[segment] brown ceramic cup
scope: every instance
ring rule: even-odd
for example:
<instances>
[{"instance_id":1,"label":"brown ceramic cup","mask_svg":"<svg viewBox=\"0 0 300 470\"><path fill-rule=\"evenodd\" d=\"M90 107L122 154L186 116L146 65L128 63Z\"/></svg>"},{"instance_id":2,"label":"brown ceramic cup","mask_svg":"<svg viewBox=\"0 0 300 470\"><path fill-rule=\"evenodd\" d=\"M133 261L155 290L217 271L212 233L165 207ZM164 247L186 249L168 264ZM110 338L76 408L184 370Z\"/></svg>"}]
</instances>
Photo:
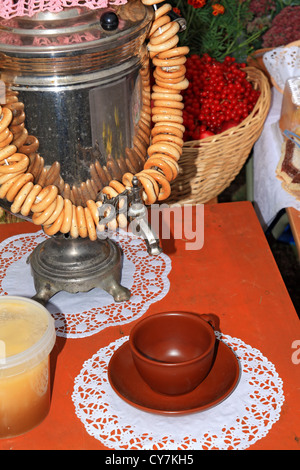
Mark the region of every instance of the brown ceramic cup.
<instances>
[{"instance_id":1,"label":"brown ceramic cup","mask_svg":"<svg viewBox=\"0 0 300 470\"><path fill-rule=\"evenodd\" d=\"M156 392L171 395L178 395L187 393L193 390L205 379L212 367L215 353L216 340L214 329L219 327L218 318L212 314L203 315L187 312L167 312L152 315L138 322L133 328L129 337L129 343L134 363L143 380Z\"/></svg>"}]
</instances>

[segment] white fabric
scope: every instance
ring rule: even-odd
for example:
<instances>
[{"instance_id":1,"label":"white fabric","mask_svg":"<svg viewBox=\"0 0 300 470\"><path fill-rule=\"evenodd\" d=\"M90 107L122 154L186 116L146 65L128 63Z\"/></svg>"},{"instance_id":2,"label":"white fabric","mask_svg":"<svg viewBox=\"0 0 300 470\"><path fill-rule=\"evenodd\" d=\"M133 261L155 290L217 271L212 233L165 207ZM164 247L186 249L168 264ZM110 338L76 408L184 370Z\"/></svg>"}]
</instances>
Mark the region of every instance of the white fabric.
<instances>
[{"instance_id":1,"label":"white fabric","mask_svg":"<svg viewBox=\"0 0 300 470\"><path fill-rule=\"evenodd\" d=\"M278 87L283 91L287 79L294 77L300 76L300 49L298 46L294 46L286 47L282 46L271 50L267 52L263 55L263 61L270 75L274 80Z\"/></svg>"},{"instance_id":2,"label":"white fabric","mask_svg":"<svg viewBox=\"0 0 300 470\"><path fill-rule=\"evenodd\" d=\"M258 140L254 145L253 158L254 184L254 200L259 217L264 228L270 225L280 210L290 207L300 210L300 201L288 193L282 188L281 183L276 177L275 172L281 153L281 145L283 141L278 123L281 111L282 95L274 88L272 88L272 98L270 110L266 119L262 133Z\"/></svg>"},{"instance_id":3,"label":"white fabric","mask_svg":"<svg viewBox=\"0 0 300 470\"><path fill-rule=\"evenodd\" d=\"M86 293L79 293L73 294L65 292L60 292L54 295L47 304L47 308L55 319L56 332L58 336L73 338L81 338L95 334L107 327L115 325L128 323L142 316L147 310L151 304L163 298L169 290L169 284L168 275L171 269L171 261L169 257L162 253L156 256L149 256L143 239L131 233L120 231L119 235L115 234L114 239L118 241L123 251L124 257L121 284L131 290L131 298L124 302L114 302L113 297L101 289L96 288ZM37 245L47 238L43 231L35 233L13 236L0 243L0 294L18 295L28 297L34 296L36 292L34 286L33 278L30 271L30 265L26 262L29 255Z\"/></svg>"},{"instance_id":4,"label":"white fabric","mask_svg":"<svg viewBox=\"0 0 300 470\"><path fill-rule=\"evenodd\" d=\"M282 382L272 363L258 350L246 344L240 339L221 334L217 332L217 336L233 349L241 364L241 378L233 393L222 402L210 409L200 412L185 415L167 416L142 411L126 403L112 389L107 378L108 364L115 350L121 346L129 337L122 338L101 349L85 362L75 381L72 397L76 414L83 424L87 433L111 449L178 450L193 450L212 449L227 450L231 449L240 450L246 449L257 441L264 437L279 418L284 398Z\"/></svg>"}]
</instances>

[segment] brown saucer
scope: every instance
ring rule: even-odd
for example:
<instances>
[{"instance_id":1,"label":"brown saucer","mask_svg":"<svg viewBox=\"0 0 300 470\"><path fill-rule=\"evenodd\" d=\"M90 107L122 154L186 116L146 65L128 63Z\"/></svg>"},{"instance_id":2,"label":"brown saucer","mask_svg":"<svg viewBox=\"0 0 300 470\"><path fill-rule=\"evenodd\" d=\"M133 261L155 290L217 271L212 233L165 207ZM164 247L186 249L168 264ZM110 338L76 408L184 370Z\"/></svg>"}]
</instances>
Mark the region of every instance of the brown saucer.
<instances>
[{"instance_id":1,"label":"brown saucer","mask_svg":"<svg viewBox=\"0 0 300 470\"><path fill-rule=\"evenodd\" d=\"M223 341L218 341L218 348L214 364L210 372L203 382L193 391L183 395L175 396L164 395L153 391L143 380L136 369L133 361L129 345L129 340L116 350L111 359L108 366L108 375L109 381L114 391L124 400L129 404L144 411L160 414L177 415L202 411L212 407L219 403L229 396L237 385L240 374L240 369L238 359L232 350Z\"/></svg>"}]
</instances>

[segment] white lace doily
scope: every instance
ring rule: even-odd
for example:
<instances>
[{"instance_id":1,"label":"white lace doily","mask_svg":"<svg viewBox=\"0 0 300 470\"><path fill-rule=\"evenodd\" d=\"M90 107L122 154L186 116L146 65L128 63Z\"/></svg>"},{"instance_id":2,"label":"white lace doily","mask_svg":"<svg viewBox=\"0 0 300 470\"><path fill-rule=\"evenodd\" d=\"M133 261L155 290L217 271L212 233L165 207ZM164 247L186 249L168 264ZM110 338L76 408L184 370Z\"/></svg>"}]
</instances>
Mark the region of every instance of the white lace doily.
<instances>
[{"instance_id":1,"label":"white lace doily","mask_svg":"<svg viewBox=\"0 0 300 470\"><path fill-rule=\"evenodd\" d=\"M129 300L124 302L115 302L111 295L101 289L95 288L88 292L72 294L65 292L60 292L54 295L49 301L47 308L55 319L56 332L58 336L74 338L81 338L95 334L107 327L130 322L138 318L144 314L152 303L156 302L163 298L169 291L169 284L168 275L171 269L171 261L169 257L162 253L156 256L152 256L147 253L146 245L143 239L129 232L121 231L113 237L120 245L124 254L121 284L131 290L131 296ZM44 241L48 237L42 232L13 236L0 243L0 294L16 295L31 297L35 295L34 281L30 271L30 265L26 262L29 255L38 244Z\"/></svg>"},{"instance_id":2,"label":"white lace doily","mask_svg":"<svg viewBox=\"0 0 300 470\"><path fill-rule=\"evenodd\" d=\"M263 61L269 73L273 80L273 83L277 85L279 91L283 92L287 79L292 77L296 77L300 75L300 48L297 46L291 46L289 47L279 47L267 52L263 56Z\"/></svg>"},{"instance_id":3,"label":"white lace doily","mask_svg":"<svg viewBox=\"0 0 300 470\"><path fill-rule=\"evenodd\" d=\"M266 435L279 418L284 398L282 382L272 363L264 357L260 351L251 347L239 339L217 333L218 337L234 350L240 362L241 370L241 378L233 393L215 407L197 413L174 416L164 416L139 410L123 401L112 389L107 378L108 364L115 350L121 346L129 337L122 338L101 349L91 358L85 362L80 373L75 380L72 398L77 416L84 425L87 433L109 448L116 450L128 449L147 450L193 450L212 449L227 450L231 449L244 450Z\"/></svg>"}]
</instances>

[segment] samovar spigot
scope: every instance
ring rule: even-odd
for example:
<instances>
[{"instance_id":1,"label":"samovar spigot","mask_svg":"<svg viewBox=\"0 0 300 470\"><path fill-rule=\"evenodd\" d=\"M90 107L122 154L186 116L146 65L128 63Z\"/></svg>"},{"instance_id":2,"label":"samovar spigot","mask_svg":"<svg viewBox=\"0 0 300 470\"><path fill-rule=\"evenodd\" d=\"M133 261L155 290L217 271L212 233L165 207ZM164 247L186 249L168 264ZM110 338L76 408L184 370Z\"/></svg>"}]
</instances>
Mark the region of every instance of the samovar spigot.
<instances>
[{"instance_id":1,"label":"samovar spigot","mask_svg":"<svg viewBox=\"0 0 300 470\"><path fill-rule=\"evenodd\" d=\"M142 236L147 246L147 250L150 255L159 255L162 251L159 240L148 220L148 211L142 199L142 189L138 179L135 175L132 180L132 187L124 191L114 198L108 199L105 193L101 195L102 206L99 207L100 224L104 219L106 223L112 220L120 214L124 214L127 218L129 222L129 228L134 234ZM105 216L108 208L109 215Z\"/></svg>"}]
</instances>

